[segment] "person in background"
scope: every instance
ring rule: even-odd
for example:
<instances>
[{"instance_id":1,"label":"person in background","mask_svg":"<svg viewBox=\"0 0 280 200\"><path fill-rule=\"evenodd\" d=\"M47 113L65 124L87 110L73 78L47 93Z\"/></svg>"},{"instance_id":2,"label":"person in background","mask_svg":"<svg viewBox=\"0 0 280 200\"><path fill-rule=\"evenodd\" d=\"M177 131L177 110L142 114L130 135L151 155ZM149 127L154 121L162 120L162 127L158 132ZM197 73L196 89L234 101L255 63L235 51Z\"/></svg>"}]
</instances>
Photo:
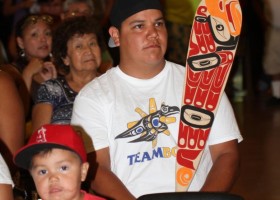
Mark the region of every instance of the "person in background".
<instances>
[{"instance_id":1,"label":"person in background","mask_svg":"<svg viewBox=\"0 0 280 200\"><path fill-rule=\"evenodd\" d=\"M31 108L31 98L33 94L35 94L38 85L44 81L54 78L57 76L56 68L55 67L51 60L52 31L51 29L52 21L52 17L48 15L32 15L34 14L26 16L19 21L16 27L16 36L18 48L19 58L15 61L9 64L1 66L1 69L10 73L15 80L24 104L25 113L28 118Z\"/></svg>"},{"instance_id":2,"label":"person in background","mask_svg":"<svg viewBox=\"0 0 280 200\"><path fill-rule=\"evenodd\" d=\"M14 21L16 17L17 13L21 12L22 13L27 13L27 12L34 2L34 0L4 0L0 1L0 31L1 29L0 35L0 39L2 42L5 50L6 50L9 62L11 59L12 61L12 56L9 51L8 47L8 42L14 28Z\"/></svg>"},{"instance_id":3,"label":"person in background","mask_svg":"<svg viewBox=\"0 0 280 200\"><path fill-rule=\"evenodd\" d=\"M34 80L37 84L50 79L54 78L57 76L55 67L51 60L52 56L51 52L52 44L52 31L51 27L53 22L53 18L48 15L32 15L26 16L20 20L16 28L16 38L20 57L16 63L16 67L21 71L28 90L31 95L32 91L32 83Z\"/></svg>"},{"instance_id":4,"label":"person in background","mask_svg":"<svg viewBox=\"0 0 280 200\"><path fill-rule=\"evenodd\" d=\"M63 21L64 20L71 17L80 16L92 16L93 14L95 9L92 0L65 0L63 4L63 11L60 15L60 17Z\"/></svg>"},{"instance_id":5,"label":"person in background","mask_svg":"<svg viewBox=\"0 0 280 200\"><path fill-rule=\"evenodd\" d=\"M168 33L168 41L167 50L165 58L170 61L177 63L184 66L186 65L186 61L189 41L192 25L197 7L201 0L161 0L164 8L164 15L166 22L166 26Z\"/></svg>"},{"instance_id":6,"label":"person in background","mask_svg":"<svg viewBox=\"0 0 280 200\"><path fill-rule=\"evenodd\" d=\"M16 34L16 26L19 20L23 18L28 15L48 15L52 17L52 28L56 27L60 22L60 15L62 11L62 6L63 0L38 0L36 1L32 1L33 5L29 7L30 8L24 10L20 10L15 14L14 19L12 31L10 35L9 34L8 46L8 50L7 48L8 53L11 57L11 60L15 60L18 59L17 47ZM25 0L16 0L20 2L23 1L27 1Z\"/></svg>"},{"instance_id":7,"label":"person in background","mask_svg":"<svg viewBox=\"0 0 280 200\"><path fill-rule=\"evenodd\" d=\"M99 75L98 71L97 71L101 63L101 53L99 44L100 40L100 30L97 22L87 17L82 16L64 20L57 28L53 36L53 58L56 65L64 75L47 81L41 84L37 91L34 101L34 105L32 115L32 126L34 131L44 124L54 123L57 124L69 124L71 119L74 99L80 90L89 82Z\"/></svg>"},{"instance_id":8,"label":"person in background","mask_svg":"<svg viewBox=\"0 0 280 200\"><path fill-rule=\"evenodd\" d=\"M108 29L110 26L110 22L109 17L112 6L115 0L95 0L93 1L94 5L94 11L93 16L99 20L103 31L104 39L105 37L104 41L108 41L110 37L109 32L108 34ZM108 49L110 55L112 59L113 65L114 66L118 65L119 61L119 49L117 48L108 48L108 46L107 42L105 42Z\"/></svg>"},{"instance_id":9,"label":"person in background","mask_svg":"<svg viewBox=\"0 0 280 200\"><path fill-rule=\"evenodd\" d=\"M271 98L267 101L268 105L273 105L280 106L280 51L279 47L280 43L280 11L279 13L280 5L280 1L274 0L264 0L265 16L266 22L265 40L265 44L263 61L263 65L265 73L271 77Z\"/></svg>"},{"instance_id":10,"label":"person in background","mask_svg":"<svg viewBox=\"0 0 280 200\"><path fill-rule=\"evenodd\" d=\"M86 193L85 191L81 190L81 182L85 180L89 166L87 161L87 157L82 138L80 136L70 125L52 125L48 124L41 127L33 133L27 144L19 150L17 152L14 157L14 162L20 167L29 171L35 183L36 188L39 195L40 199L45 200L63 199L64 200L104 200L103 198Z\"/></svg>"},{"instance_id":11,"label":"person in background","mask_svg":"<svg viewBox=\"0 0 280 200\"><path fill-rule=\"evenodd\" d=\"M120 51L120 64L86 85L79 93L75 99L71 124L82 127L87 134L91 137L92 145L87 147L89 161L93 164L96 158L96 174L91 184L91 188L100 195L117 200L130 200L135 199L142 195L152 193L175 192L176 167L176 156L171 152L176 152L185 74L185 67L168 61L164 59L167 46L167 32L161 4L158 0L116 0L111 11L110 19L112 25L109 30L112 40L111 46L118 46ZM199 166L188 191L210 191L229 192L238 174L239 164L238 142L243 141L230 103L225 93L223 93Z\"/></svg>"},{"instance_id":12,"label":"person in background","mask_svg":"<svg viewBox=\"0 0 280 200\"><path fill-rule=\"evenodd\" d=\"M0 155L0 183L1 199L10 200L14 200L13 193L13 188L14 184L11 177L9 169L7 166L7 165L1 154Z\"/></svg>"},{"instance_id":13,"label":"person in background","mask_svg":"<svg viewBox=\"0 0 280 200\"><path fill-rule=\"evenodd\" d=\"M93 20L98 20L95 14L95 12L97 12L96 8L95 8L92 0L65 0L63 6L63 11L61 14L61 19L63 20L74 17L79 16L85 16L93 18ZM103 35L102 34L99 36L103 36L100 39L99 43L101 50L102 61L100 66L97 70L102 74L104 73L113 66L113 61L109 52L106 45L105 44ZM102 25L99 21L99 25L102 29Z\"/></svg>"}]
</instances>

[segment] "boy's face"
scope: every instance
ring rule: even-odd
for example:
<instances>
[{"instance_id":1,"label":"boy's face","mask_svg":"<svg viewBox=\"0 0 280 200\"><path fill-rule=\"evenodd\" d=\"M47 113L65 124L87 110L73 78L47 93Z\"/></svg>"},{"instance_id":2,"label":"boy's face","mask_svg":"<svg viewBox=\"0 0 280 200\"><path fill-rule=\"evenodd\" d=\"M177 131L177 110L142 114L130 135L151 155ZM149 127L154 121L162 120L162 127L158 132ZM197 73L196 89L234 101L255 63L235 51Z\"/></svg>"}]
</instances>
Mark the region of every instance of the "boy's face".
<instances>
[{"instance_id":1,"label":"boy's face","mask_svg":"<svg viewBox=\"0 0 280 200\"><path fill-rule=\"evenodd\" d=\"M82 198L80 191L81 182L85 180L88 168L88 163L81 164L79 157L74 153L68 150L58 149L53 149L52 151L46 154L38 154L33 157L32 161L32 165L30 171L32 177L35 183L37 191L42 199L47 200L81 200Z\"/></svg>"},{"instance_id":2,"label":"boy's face","mask_svg":"<svg viewBox=\"0 0 280 200\"><path fill-rule=\"evenodd\" d=\"M121 58L122 62L127 63L133 64L133 63L137 64L142 63L140 64L152 65L162 63L167 46L167 33L163 16L161 11L156 9L147 9L139 12L129 17L121 23L121 29L119 35Z\"/></svg>"}]
</instances>

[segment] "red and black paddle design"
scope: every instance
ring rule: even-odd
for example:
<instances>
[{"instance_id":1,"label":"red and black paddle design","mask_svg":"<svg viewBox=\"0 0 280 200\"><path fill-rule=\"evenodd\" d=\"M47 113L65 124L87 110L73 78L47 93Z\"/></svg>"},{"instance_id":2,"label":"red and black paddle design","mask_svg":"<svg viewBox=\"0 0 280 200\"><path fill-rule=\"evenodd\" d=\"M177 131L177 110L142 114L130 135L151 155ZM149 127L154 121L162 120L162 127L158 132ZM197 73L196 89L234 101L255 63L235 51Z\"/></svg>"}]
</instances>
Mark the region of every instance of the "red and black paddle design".
<instances>
[{"instance_id":1,"label":"red and black paddle design","mask_svg":"<svg viewBox=\"0 0 280 200\"><path fill-rule=\"evenodd\" d=\"M239 2L238 0L202 0L198 7L195 15L187 54L186 73L183 98L182 102L180 123L178 141L177 162L176 169L176 191L187 191L197 168L213 123L219 102L225 87L234 58L241 30L242 20L242 14Z\"/></svg>"}]
</instances>

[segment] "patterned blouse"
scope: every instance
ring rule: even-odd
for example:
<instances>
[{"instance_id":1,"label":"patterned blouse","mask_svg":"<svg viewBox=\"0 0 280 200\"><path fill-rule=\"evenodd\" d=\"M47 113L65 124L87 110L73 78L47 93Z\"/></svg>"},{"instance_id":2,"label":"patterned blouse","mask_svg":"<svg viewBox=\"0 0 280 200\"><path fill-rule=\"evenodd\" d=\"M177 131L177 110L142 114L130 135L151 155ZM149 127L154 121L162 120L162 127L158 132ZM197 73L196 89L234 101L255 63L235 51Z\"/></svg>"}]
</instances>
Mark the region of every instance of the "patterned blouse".
<instances>
[{"instance_id":1,"label":"patterned blouse","mask_svg":"<svg viewBox=\"0 0 280 200\"><path fill-rule=\"evenodd\" d=\"M53 112L51 120L52 125L53 124L70 124L72 113L73 105L75 98L78 93L72 90L63 76L59 77L55 78L57 79L52 79L45 82L40 85L37 91L37 94L35 98L35 104L42 103L48 103L52 105L53 107Z\"/></svg>"}]
</instances>

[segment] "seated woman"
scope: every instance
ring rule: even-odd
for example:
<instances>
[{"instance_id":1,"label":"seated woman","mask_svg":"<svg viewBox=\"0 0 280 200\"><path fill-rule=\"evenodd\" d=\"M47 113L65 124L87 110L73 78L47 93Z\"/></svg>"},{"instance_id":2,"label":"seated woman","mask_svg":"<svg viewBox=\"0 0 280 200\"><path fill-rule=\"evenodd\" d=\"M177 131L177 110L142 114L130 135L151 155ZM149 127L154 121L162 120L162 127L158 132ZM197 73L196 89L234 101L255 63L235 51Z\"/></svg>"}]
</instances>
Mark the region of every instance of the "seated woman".
<instances>
[{"instance_id":1,"label":"seated woman","mask_svg":"<svg viewBox=\"0 0 280 200\"><path fill-rule=\"evenodd\" d=\"M54 33L53 40L53 57L56 65L65 75L42 83L38 89L32 114L32 121L33 131L45 124L53 123L58 124L69 124L71 119L73 103L76 96L83 86L99 75L97 71L101 62L101 53L99 45L100 31L97 22L87 17L82 16L69 19L64 21L59 25Z\"/></svg>"},{"instance_id":2,"label":"seated woman","mask_svg":"<svg viewBox=\"0 0 280 200\"><path fill-rule=\"evenodd\" d=\"M28 15L19 20L16 26L16 37L18 48L19 58L11 64L2 65L1 70L8 72L14 79L20 92L22 100L24 104L26 116L29 114L31 98L33 92L36 91L36 86L42 82L57 76L55 67L50 58L51 58L52 33L51 26L53 22L52 16L44 15L39 15L31 14L33 15Z\"/></svg>"},{"instance_id":3,"label":"seated woman","mask_svg":"<svg viewBox=\"0 0 280 200\"><path fill-rule=\"evenodd\" d=\"M96 1L88 0L65 0L63 3L63 11L60 16L62 21L73 17L81 16L85 16L94 18L94 19L99 21L100 26L103 26L101 17L97 17L98 13L102 10L101 6L96 6ZM98 67L98 72L102 73L101 74L105 73L108 69L112 68L113 64L113 60L111 56L107 46L105 42L105 37L108 33L107 28L104 29L106 29L106 33L103 32L103 39L102 37L100 41L99 39L99 45L101 49L101 63L99 69ZM105 7L108 5L104 6Z\"/></svg>"}]
</instances>

